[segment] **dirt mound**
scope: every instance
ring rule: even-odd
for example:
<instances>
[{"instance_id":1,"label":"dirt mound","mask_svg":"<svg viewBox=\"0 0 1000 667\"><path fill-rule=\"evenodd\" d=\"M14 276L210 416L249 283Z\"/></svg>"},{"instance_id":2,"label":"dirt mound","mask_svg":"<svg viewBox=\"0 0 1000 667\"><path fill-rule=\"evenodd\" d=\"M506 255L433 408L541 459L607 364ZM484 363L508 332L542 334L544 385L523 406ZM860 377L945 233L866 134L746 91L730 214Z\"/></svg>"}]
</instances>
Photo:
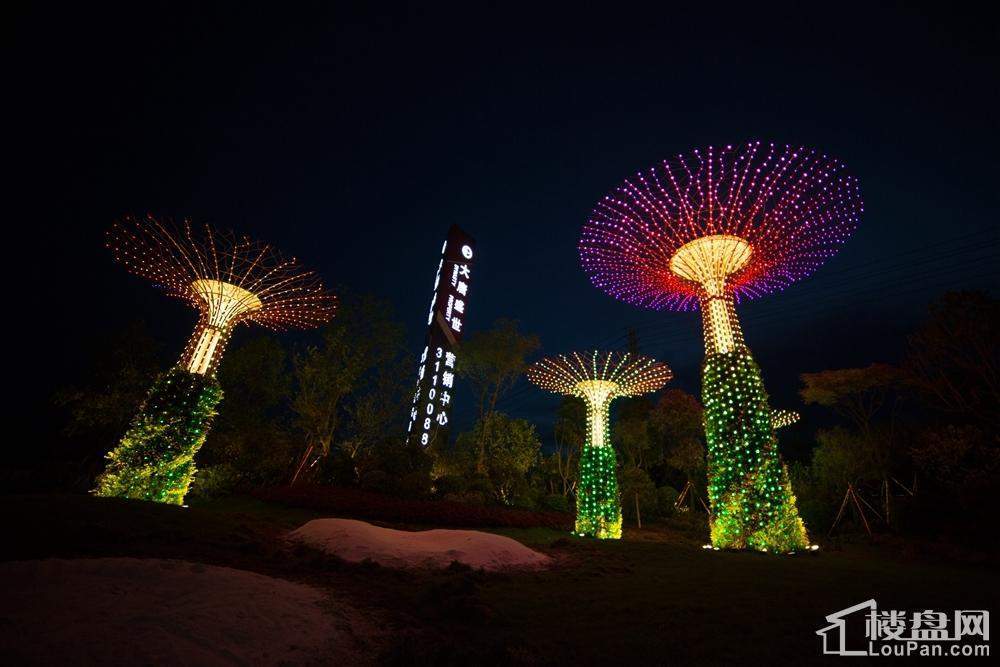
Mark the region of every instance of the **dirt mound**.
<instances>
[{"instance_id":1,"label":"dirt mound","mask_svg":"<svg viewBox=\"0 0 1000 667\"><path fill-rule=\"evenodd\" d=\"M69 560L57 559L0 563L0 587L4 591L0 608L3 625L0 634L0 651L6 664L195 664L203 665L357 663L372 659L365 639L368 624L358 611L316 588L237 569L161 559L101 558Z\"/></svg>"},{"instance_id":2,"label":"dirt mound","mask_svg":"<svg viewBox=\"0 0 1000 667\"><path fill-rule=\"evenodd\" d=\"M515 568L539 568L547 566L551 561L550 557L537 552L510 538L480 531L438 529L412 532L384 528L356 520L330 518L312 520L290 534L291 538L353 562L358 562L368 559L385 566L402 568L415 567L446 567L456 560L477 569L496 570Z\"/></svg>"}]
</instances>

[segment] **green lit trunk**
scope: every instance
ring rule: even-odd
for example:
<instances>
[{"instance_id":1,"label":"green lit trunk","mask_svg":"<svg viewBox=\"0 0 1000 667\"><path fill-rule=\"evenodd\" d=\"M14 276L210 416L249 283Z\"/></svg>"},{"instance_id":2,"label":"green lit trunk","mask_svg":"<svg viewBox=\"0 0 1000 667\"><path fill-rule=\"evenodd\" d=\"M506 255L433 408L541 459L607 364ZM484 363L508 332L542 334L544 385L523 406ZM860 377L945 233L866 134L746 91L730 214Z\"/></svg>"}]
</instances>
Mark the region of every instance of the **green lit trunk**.
<instances>
[{"instance_id":1,"label":"green lit trunk","mask_svg":"<svg viewBox=\"0 0 1000 667\"><path fill-rule=\"evenodd\" d=\"M796 551L808 547L807 533L798 513L786 470L780 458L771 421L771 409L758 366L744 345L738 345L734 351L708 354L702 372L708 471L708 491L712 514L710 522L712 544L720 548L747 549L774 552Z\"/></svg>"},{"instance_id":2,"label":"green lit trunk","mask_svg":"<svg viewBox=\"0 0 1000 667\"><path fill-rule=\"evenodd\" d=\"M609 392L595 400L588 400L588 439L581 452L577 489L576 508L577 513L576 534L606 539L617 539L621 537L622 521L619 492L616 475L617 459L608 435L609 411L611 397Z\"/></svg>"},{"instance_id":3,"label":"green lit trunk","mask_svg":"<svg viewBox=\"0 0 1000 667\"><path fill-rule=\"evenodd\" d=\"M139 412L117 447L107 455L108 465L100 477L94 493L100 496L139 499L172 504L182 504L195 471L194 456L204 443L222 393L217 381L212 376L193 373L178 367L169 371L156 380Z\"/></svg>"}]
</instances>

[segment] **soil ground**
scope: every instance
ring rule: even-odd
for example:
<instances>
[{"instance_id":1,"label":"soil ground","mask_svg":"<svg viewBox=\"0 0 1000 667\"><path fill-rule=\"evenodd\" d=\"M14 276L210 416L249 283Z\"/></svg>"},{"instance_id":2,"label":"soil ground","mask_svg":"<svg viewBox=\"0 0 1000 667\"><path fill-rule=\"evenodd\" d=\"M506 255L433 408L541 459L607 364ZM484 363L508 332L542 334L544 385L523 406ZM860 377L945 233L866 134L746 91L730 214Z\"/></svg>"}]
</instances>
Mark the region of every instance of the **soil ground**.
<instances>
[{"instance_id":1,"label":"soil ground","mask_svg":"<svg viewBox=\"0 0 1000 667\"><path fill-rule=\"evenodd\" d=\"M365 639L371 659L380 663L499 664L633 663L638 664L810 664L823 661L817 630L828 625L824 616L874 597L882 609L987 609L996 600L1000 576L985 564L965 565L934 558L895 541L824 544L818 553L783 556L705 551L701 525L676 521L639 530L628 528L622 541L591 541L548 529L495 530L555 558L554 567L538 572L483 573L458 565L439 571L399 571L369 563L351 564L285 539L287 532L322 514L239 497L188 508L78 496L6 496L0 514L8 536L3 561L115 557L173 559L239 569L316 587L350 604L382 631L379 637ZM0 606L0 647L18 648L18 638Z\"/></svg>"}]
</instances>

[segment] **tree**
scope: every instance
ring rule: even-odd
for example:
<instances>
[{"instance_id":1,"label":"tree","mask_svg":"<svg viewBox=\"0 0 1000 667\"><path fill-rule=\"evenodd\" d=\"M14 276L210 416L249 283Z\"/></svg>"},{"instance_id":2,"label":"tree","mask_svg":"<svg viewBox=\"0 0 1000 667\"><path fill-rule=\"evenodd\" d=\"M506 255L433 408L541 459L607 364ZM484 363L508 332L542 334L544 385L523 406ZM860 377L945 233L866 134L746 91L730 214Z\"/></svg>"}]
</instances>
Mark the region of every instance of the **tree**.
<instances>
[{"instance_id":1,"label":"tree","mask_svg":"<svg viewBox=\"0 0 1000 667\"><path fill-rule=\"evenodd\" d=\"M405 442L401 428L399 432L383 436L371 449L366 451L363 461L366 465L362 472L361 483L364 487L378 491L406 497L425 497L432 491L431 470L434 460L425 447L413 442Z\"/></svg>"},{"instance_id":2,"label":"tree","mask_svg":"<svg viewBox=\"0 0 1000 667\"><path fill-rule=\"evenodd\" d=\"M903 368L908 385L923 408L920 427L908 441L914 467L921 474L923 492L918 497L923 523L938 533L953 533L956 529L979 544L995 539L990 531L982 531L980 526L983 509L994 503L1000 471L1000 450L996 433L1000 427L1000 302L985 292L948 292L930 306L928 319L909 337ZM953 508L957 505L962 511L956 513Z\"/></svg>"},{"instance_id":3,"label":"tree","mask_svg":"<svg viewBox=\"0 0 1000 667\"><path fill-rule=\"evenodd\" d=\"M490 481L496 499L505 504L511 504L515 498L515 492L521 487L526 487L525 474L538 459L541 443L532 424L522 419L514 419L502 413L494 412L486 418L486 422L478 422L472 431L460 435L456 444L456 449L464 451L477 448L479 442L485 443L487 464L486 473Z\"/></svg>"},{"instance_id":4,"label":"tree","mask_svg":"<svg viewBox=\"0 0 1000 667\"><path fill-rule=\"evenodd\" d=\"M958 497L963 509L974 511L995 501L996 482L1000 473L1000 454L995 437L991 440L975 425L944 425L922 429L915 439L911 451L915 467L921 471L935 489L944 491L953 497Z\"/></svg>"},{"instance_id":5,"label":"tree","mask_svg":"<svg viewBox=\"0 0 1000 667\"><path fill-rule=\"evenodd\" d=\"M134 416L136 408L145 397L152 381L161 370L159 355L160 346L151 336L143 321L129 323L124 330L111 338L109 344L99 351L94 360L88 385L68 387L57 392L55 401L69 409L70 419L64 430L70 436L108 434L112 440L119 437Z\"/></svg>"},{"instance_id":6,"label":"tree","mask_svg":"<svg viewBox=\"0 0 1000 667\"><path fill-rule=\"evenodd\" d=\"M816 433L817 445L813 452L812 472L816 480L832 492L845 489L848 484L855 484L859 481L871 477L873 465L872 450L858 432L840 426L830 429L822 429Z\"/></svg>"},{"instance_id":7,"label":"tree","mask_svg":"<svg viewBox=\"0 0 1000 667\"><path fill-rule=\"evenodd\" d=\"M626 465L621 472L622 513L625 517L634 519L639 527L641 527L643 513L650 514L656 514L658 507L658 498L656 486L645 471L635 466Z\"/></svg>"},{"instance_id":8,"label":"tree","mask_svg":"<svg viewBox=\"0 0 1000 667\"><path fill-rule=\"evenodd\" d=\"M883 363L873 363L867 367L830 370L800 375L803 385L800 394L806 403L824 405L851 422L854 432L840 428L818 433L819 446L814 453L815 474L821 482L828 484L835 481L843 487L865 479L879 479L882 484L882 509L888 522L891 513L889 486L894 453L896 400L885 424L879 424L876 420L893 390L899 386L901 375L898 368Z\"/></svg>"},{"instance_id":9,"label":"tree","mask_svg":"<svg viewBox=\"0 0 1000 667\"><path fill-rule=\"evenodd\" d=\"M556 449L550 457L560 481L562 495L567 497L575 491L578 459L586 438L587 419L585 402L580 398L572 396L564 396L559 406L554 431Z\"/></svg>"},{"instance_id":10,"label":"tree","mask_svg":"<svg viewBox=\"0 0 1000 667\"><path fill-rule=\"evenodd\" d=\"M220 410L215 429L231 424L234 429L248 422L251 427L260 425L287 401L291 390L291 377L288 366L288 356L281 342L273 337L261 334L229 353L225 364L220 369L219 378L227 397L227 403L235 403L235 408Z\"/></svg>"},{"instance_id":11,"label":"tree","mask_svg":"<svg viewBox=\"0 0 1000 667\"><path fill-rule=\"evenodd\" d=\"M650 412L649 418L655 447L662 452L659 456L667 465L685 474L686 481L699 482L705 478L705 451L702 437L704 433L702 407L695 397L680 389L668 389L662 393L659 399Z\"/></svg>"},{"instance_id":12,"label":"tree","mask_svg":"<svg viewBox=\"0 0 1000 667\"><path fill-rule=\"evenodd\" d=\"M930 317L908 340L908 349L904 366L908 379L928 405L942 412L983 426L995 432L1000 419L1000 302L983 292L949 292L930 306Z\"/></svg>"},{"instance_id":13,"label":"tree","mask_svg":"<svg viewBox=\"0 0 1000 667\"><path fill-rule=\"evenodd\" d=\"M622 453L624 465L644 469L656 460L650 460L650 453L652 442L649 425L650 402L644 398L634 398L622 402L614 427L613 441Z\"/></svg>"},{"instance_id":14,"label":"tree","mask_svg":"<svg viewBox=\"0 0 1000 667\"><path fill-rule=\"evenodd\" d=\"M294 456L292 439L286 413L291 391L291 377L286 350L276 338L264 335L253 338L229 353L219 372L219 380L227 399L221 406L215 425L202 454L205 464L231 467L239 478L260 483L276 483L285 474Z\"/></svg>"},{"instance_id":15,"label":"tree","mask_svg":"<svg viewBox=\"0 0 1000 667\"><path fill-rule=\"evenodd\" d=\"M823 371L800 375L805 387L799 392L806 404L817 404L828 407L851 422L860 436L860 445L866 452L851 455L851 461L864 461L864 468L856 471L852 482L862 478L877 478L887 485L892 464L894 433L894 410L889 416L886 427L877 427L876 418L884 406L891 391L899 385L900 373L897 368L884 363L873 363L867 367ZM846 442L847 436L838 436L837 442Z\"/></svg>"},{"instance_id":16,"label":"tree","mask_svg":"<svg viewBox=\"0 0 1000 667\"><path fill-rule=\"evenodd\" d=\"M103 456L123 434L131 423L138 407L146 399L151 385L162 370L159 344L153 338L142 321L130 322L119 334L110 337L106 345L97 351L86 383L61 389L55 394L54 402L68 410L69 418L62 432L73 441L75 451L83 453L83 458L78 467L87 470L88 484L90 476L101 463Z\"/></svg>"},{"instance_id":17,"label":"tree","mask_svg":"<svg viewBox=\"0 0 1000 667\"><path fill-rule=\"evenodd\" d=\"M463 342L457 364L457 374L471 383L478 397L479 422L488 427L492 422L488 419L495 412L498 400L511 388L527 367L527 357L541 346L536 335L521 334L516 321L498 318L491 329L474 333ZM482 430L478 444L477 469L482 473L486 467L486 449L485 438L489 435L487 430Z\"/></svg>"},{"instance_id":18,"label":"tree","mask_svg":"<svg viewBox=\"0 0 1000 667\"><path fill-rule=\"evenodd\" d=\"M322 344L310 347L295 356L293 367L297 387L291 406L299 425L306 435L306 453L300 462L299 471L308 457L317 453L321 456L329 455L346 409L345 400L363 386L372 371L392 362L402 351L402 327L393 320L389 303L369 295L356 296L348 295L342 299L338 314L322 331ZM349 458L358 450L349 447L345 451Z\"/></svg>"},{"instance_id":19,"label":"tree","mask_svg":"<svg viewBox=\"0 0 1000 667\"><path fill-rule=\"evenodd\" d=\"M842 416L850 420L866 440L872 441L873 422L877 414L884 405L890 390L898 384L900 377L899 369L884 363L874 363L864 368L853 368L823 371L815 373L804 373L800 377L804 385L799 394L807 404L818 404L832 409Z\"/></svg>"},{"instance_id":20,"label":"tree","mask_svg":"<svg viewBox=\"0 0 1000 667\"><path fill-rule=\"evenodd\" d=\"M375 369L366 387L353 400L347 403L345 411L347 417L346 434L340 444L340 448L352 462L354 476L360 480L368 469L377 464L378 449L388 447L398 447L402 437L402 423L405 412L405 403L410 387L406 382L411 360L401 357L395 360L389 360Z\"/></svg>"}]
</instances>

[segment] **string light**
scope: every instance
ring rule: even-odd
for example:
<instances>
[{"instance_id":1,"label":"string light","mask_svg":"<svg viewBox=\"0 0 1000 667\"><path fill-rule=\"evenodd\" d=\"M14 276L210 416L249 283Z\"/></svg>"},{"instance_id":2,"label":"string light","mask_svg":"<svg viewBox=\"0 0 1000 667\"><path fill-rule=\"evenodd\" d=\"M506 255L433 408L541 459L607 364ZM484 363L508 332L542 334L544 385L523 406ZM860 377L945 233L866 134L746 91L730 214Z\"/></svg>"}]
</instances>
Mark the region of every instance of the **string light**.
<instances>
[{"instance_id":1,"label":"string light","mask_svg":"<svg viewBox=\"0 0 1000 667\"><path fill-rule=\"evenodd\" d=\"M332 318L336 298L325 290L314 272L302 270L294 258L286 258L267 245L204 225L196 230L188 220L179 226L149 216L143 219L127 218L114 224L107 234L107 244L116 259L131 272L153 282L171 296L183 299L199 311L199 321L177 365L157 380L119 445L108 456L108 466L98 480L96 495L135 498L181 505L195 471L193 458L203 444L222 395L215 373L233 327L243 322L254 322L275 330L315 327Z\"/></svg>"},{"instance_id":2,"label":"string light","mask_svg":"<svg viewBox=\"0 0 1000 667\"><path fill-rule=\"evenodd\" d=\"M793 423L799 416L784 410L772 413L758 367L746 346L735 311L736 302L777 291L807 276L837 252L856 227L863 209L858 181L848 173L842 163L812 149L756 142L737 146L711 147L665 161L629 179L598 203L583 230L579 244L582 265L594 285L616 298L648 309L702 310L706 356L702 371L708 462L711 540L715 548L749 548L779 553L800 550L809 545L804 525L799 518L785 468L778 455L774 429Z\"/></svg>"},{"instance_id":3,"label":"string light","mask_svg":"<svg viewBox=\"0 0 1000 667\"><path fill-rule=\"evenodd\" d=\"M726 280L725 289L739 301L777 291L813 273L823 262L834 255L855 230L863 209L858 182L839 161L811 149L753 142L738 146L711 147L667 160L627 180L598 203L583 230L579 244L582 264L594 285L621 300L650 309L691 310L699 307L703 283L671 269L671 259L687 243L711 236L728 236L743 240L751 249L749 259Z\"/></svg>"},{"instance_id":4,"label":"string light","mask_svg":"<svg viewBox=\"0 0 1000 667\"><path fill-rule=\"evenodd\" d=\"M115 258L132 273L151 281L170 295L184 300L200 312L200 319L179 363L193 373L205 375L214 373L233 328L243 322L253 322L273 330L306 329L321 325L333 316L336 298L325 290L315 272L303 270L295 258L286 258L270 246L230 232L222 232L206 224L197 229L187 220L179 225L148 216L143 219L129 217L115 223L107 233L107 245Z\"/></svg>"},{"instance_id":5,"label":"string light","mask_svg":"<svg viewBox=\"0 0 1000 667\"><path fill-rule=\"evenodd\" d=\"M582 398L587 405L588 434L580 458L576 504L577 512L575 531L578 535L617 540L621 537L622 519L616 472L617 461L610 437L609 409L612 401L619 397L640 395L660 389L673 375L666 365L649 358L628 353L592 351L542 359L527 369L527 376L531 382L548 391Z\"/></svg>"},{"instance_id":6,"label":"string light","mask_svg":"<svg viewBox=\"0 0 1000 667\"><path fill-rule=\"evenodd\" d=\"M775 430L786 427L799 421L800 417L800 413L789 410L773 410L771 414L771 424L773 429Z\"/></svg>"}]
</instances>

